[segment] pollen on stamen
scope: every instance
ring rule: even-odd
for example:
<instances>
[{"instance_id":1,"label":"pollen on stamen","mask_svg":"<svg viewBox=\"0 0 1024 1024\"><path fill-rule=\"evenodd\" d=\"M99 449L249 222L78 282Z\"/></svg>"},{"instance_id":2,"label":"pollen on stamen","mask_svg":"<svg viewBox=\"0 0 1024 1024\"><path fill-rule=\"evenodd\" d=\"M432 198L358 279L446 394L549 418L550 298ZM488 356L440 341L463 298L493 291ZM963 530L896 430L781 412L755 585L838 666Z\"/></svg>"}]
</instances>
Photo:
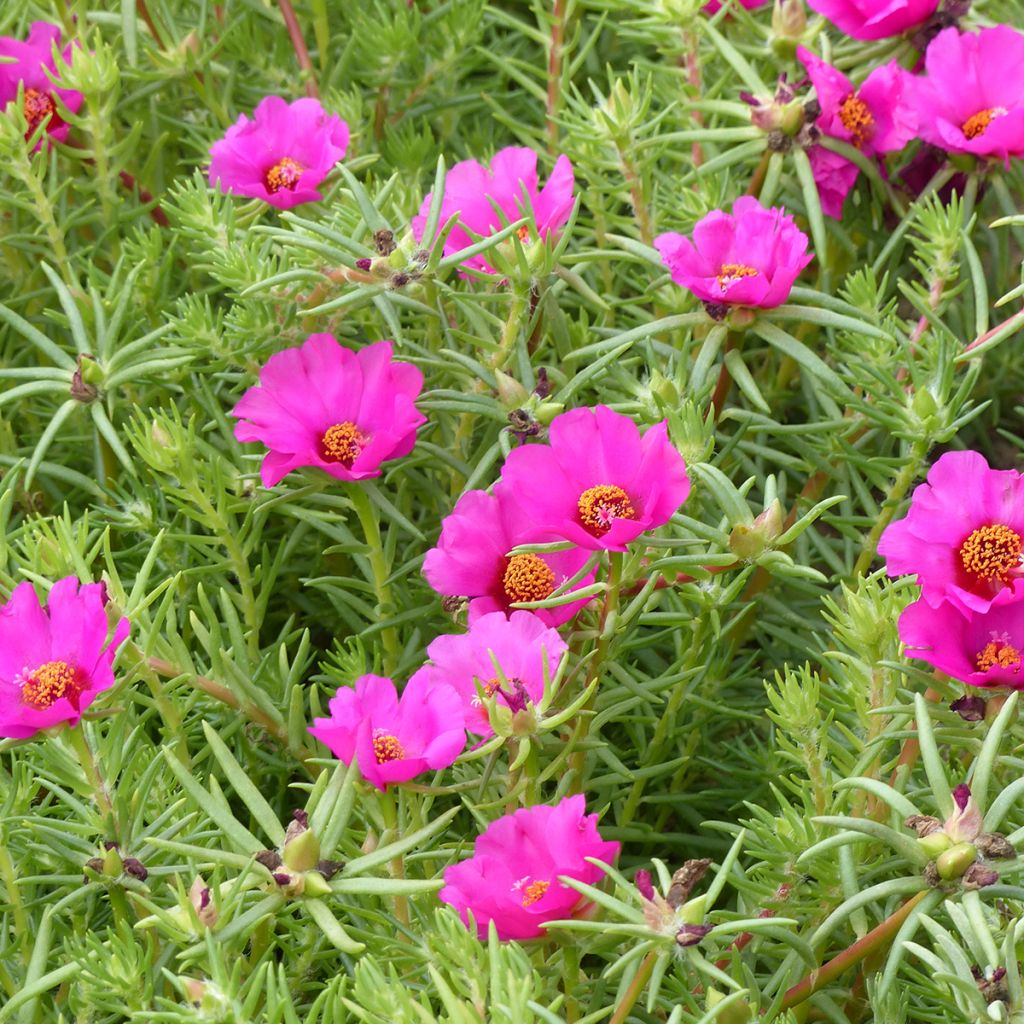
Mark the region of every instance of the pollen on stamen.
<instances>
[{"instance_id":1,"label":"pollen on stamen","mask_svg":"<svg viewBox=\"0 0 1024 1024\"><path fill-rule=\"evenodd\" d=\"M339 463L350 469L370 440L352 421L345 421L333 425L326 430L321 440L321 456L326 461Z\"/></svg>"},{"instance_id":2,"label":"pollen on stamen","mask_svg":"<svg viewBox=\"0 0 1024 1024\"><path fill-rule=\"evenodd\" d=\"M286 156L269 168L264 176L266 188L272 195L284 189L294 192L304 168L298 161Z\"/></svg>"},{"instance_id":3,"label":"pollen on stamen","mask_svg":"<svg viewBox=\"0 0 1024 1024\"><path fill-rule=\"evenodd\" d=\"M1020 567L1024 543L1020 534L1004 524L990 524L974 530L962 544L959 552L963 568L968 572L986 581L1006 583L1012 572Z\"/></svg>"},{"instance_id":4,"label":"pollen on stamen","mask_svg":"<svg viewBox=\"0 0 1024 1024\"><path fill-rule=\"evenodd\" d=\"M968 140L972 140L984 134L993 120L1007 113L1006 107L995 107L982 110L974 114L962 124L961 129L964 135Z\"/></svg>"},{"instance_id":5,"label":"pollen on stamen","mask_svg":"<svg viewBox=\"0 0 1024 1024\"><path fill-rule=\"evenodd\" d=\"M373 751L377 763L381 764L406 758L403 745L394 735L381 730L375 730L373 736Z\"/></svg>"},{"instance_id":6,"label":"pollen on stamen","mask_svg":"<svg viewBox=\"0 0 1024 1024\"><path fill-rule=\"evenodd\" d=\"M522 906L527 907L539 901L546 893L550 886L550 882L546 880L535 880L522 888Z\"/></svg>"},{"instance_id":7,"label":"pollen on stamen","mask_svg":"<svg viewBox=\"0 0 1024 1024\"><path fill-rule=\"evenodd\" d=\"M546 599L555 588L555 578L553 570L536 554L521 554L510 557L502 581L503 591L510 603L537 601Z\"/></svg>"},{"instance_id":8,"label":"pollen on stamen","mask_svg":"<svg viewBox=\"0 0 1024 1024\"><path fill-rule=\"evenodd\" d=\"M854 93L850 93L843 101L839 110L839 116L843 125L851 133L853 144L860 149L869 140L874 129L874 118L868 105Z\"/></svg>"},{"instance_id":9,"label":"pollen on stamen","mask_svg":"<svg viewBox=\"0 0 1024 1024\"><path fill-rule=\"evenodd\" d=\"M983 672L995 667L1019 670L1021 661L1021 653L1016 647L1009 643L1001 640L992 640L976 655L975 662L978 671Z\"/></svg>"},{"instance_id":10,"label":"pollen on stamen","mask_svg":"<svg viewBox=\"0 0 1024 1024\"><path fill-rule=\"evenodd\" d=\"M608 532L616 520L622 519L631 520L636 519L637 515L629 496L623 489L615 485L598 485L583 491L578 500L578 509L581 525L597 537Z\"/></svg>"},{"instance_id":11,"label":"pollen on stamen","mask_svg":"<svg viewBox=\"0 0 1024 1024\"><path fill-rule=\"evenodd\" d=\"M724 289L747 277L755 276L760 272L755 268L744 264L736 263L726 263L721 265L717 278L718 285Z\"/></svg>"},{"instance_id":12,"label":"pollen on stamen","mask_svg":"<svg viewBox=\"0 0 1024 1024\"><path fill-rule=\"evenodd\" d=\"M47 710L58 700L66 696L75 705L81 688L81 673L66 661L57 661L48 662L31 672L22 684L21 691L22 702L35 710Z\"/></svg>"},{"instance_id":13,"label":"pollen on stamen","mask_svg":"<svg viewBox=\"0 0 1024 1024\"><path fill-rule=\"evenodd\" d=\"M23 111L28 127L26 138L31 137L42 122L49 121L56 113L56 107L51 95L33 88L28 88L24 90Z\"/></svg>"},{"instance_id":14,"label":"pollen on stamen","mask_svg":"<svg viewBox=\"0 0 1024 1024\"><path fill-rule=\"evenodd\" d=\"M527 225L522 225L516 232L520 241L524 243L528 241L530 236L530 232Z\"/></svg>"}]
</instances>

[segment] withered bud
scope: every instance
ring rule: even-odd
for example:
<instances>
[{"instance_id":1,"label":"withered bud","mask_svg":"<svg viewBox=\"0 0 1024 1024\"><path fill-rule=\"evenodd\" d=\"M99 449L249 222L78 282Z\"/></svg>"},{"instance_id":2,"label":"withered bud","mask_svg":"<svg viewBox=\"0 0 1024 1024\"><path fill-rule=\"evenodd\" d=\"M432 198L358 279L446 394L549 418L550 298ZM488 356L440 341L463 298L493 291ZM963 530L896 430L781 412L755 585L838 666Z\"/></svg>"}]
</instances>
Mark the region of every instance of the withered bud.
<instances>
[{"instance_id":1,"label":"withered bud","mask_svg":"<svg viewBox=\"0 0 1024 1024\"><path fill-rule=\"evenodd\" d=\"M676 941L679 946L684 947L692 946L698 944L710 931L713 926L707 925L696 925L686 924L681 927L676 934Z\"/></svg>"},{"instance_id":2,"label":"withered bud","mask_svg":"<svg viewBox=\"0 0 1024 1024\"><path fill-rule=\"evenodd\" d=\"M672 909L677 909L688 900L692 891L702 878L711 864L711 859L704 858L686 861L672 876L671 884L666 897L666 901Z\"/></svg>"},{"instance_id":3,"label":"withered bud","mask_svg":"<svg viewBox=\"0 0 1024 1024\"><path fill-rule=\"evenodd\" d=\"M98 874L103 874L104 863L102 859L98 857L93 857L86 861L84 867ZM87 875L83 877L83 883L87 883L91 880Z\"/></svg>"},{"instance_id":4,"label":"withered bud","mask_svg":"<svg viewBox=\"0 0 1024 1024\"><path fill-rule=\"evenodd\" d=\"M974 840L974 844L985 858L992 859L1015 858L1017 853L1013 845L1011 845L1004 835L998 833L982 832Z\"/></svg>"},{"instance_id":5,"label":"withered bud","mask_svg":"<svg viewBox=\"0 0 1024 1024\"><path fill-rule=\"evenodd\" d=\"M98 395L98 389L87 379L90 375L89 369L96 366L94 358L87 354L78 354L77 363L72 379L69 391L72 398L80 402L87 403L92 402ZM83 362L88 359L88 363Z\"/></svg>"},{"instance_id":6,"label":"withered bud","mask_svg":"<svg viewBox=\"0 0 1024 1024\"><path fill-rule=\"evenodd\" d=\"M294 877L290 874L285 872L277 872L273 874L273 878L276 883L281 886L286 886L292 883Z\"/></svg>"},{"instance_id":7,"label":"withered bud","mask_svg":"<svg viewBox=\"0 0 1024 1024\"><path fill-rule=\"evenodd\" d=\"M272 872L282 865L282 859L277 850L264 850L255 855L255 861L263 866Z\"/></svg>"},{"instance_id":8,"label":"withered bud","mask_svg":"<svg viewBox=\"0 0 1024 1024\"><path fill-rule=\"evenodd\" d=\"M402 272L396 272L391 276L389 284L392 288L397 289L401 288L407 285L412 279L409 274Z\"/></svg>"},{"instance_id":9,"label":"withered bud","mask_svg":"<svg viewBox=\"0 0 1024 1024\"><path fill-rule=\"evenodd\" d=\"M905 819L904 825L915 830L919 838L924 838L942 829L942 823L935 817L924 815L911 815Z\"/></svg>"},{"instance_id":10,"label":"withered bud","mask_svg":"<svg viewBox=\"0 0 1024 1024\"><path fill-rule=\"evenodd\" d=\"M536 384L534 388L534 392L539 398L543 399L549 396L551 389L548 373L545 367L538 367L536 374Z\"/></svg>"},{"instance_id":11,"label":"withered bud","mask_svg":"<svg viewBox=\"0 0 1024 1024\"><path fill-rule=\"evenodd\" d=\"M323 876L325 880L329 880L344 867L344 862L335 860L324 859L319 861L315 869Z\"/></svg>"},{"instance_id":12,"label":"withered bud","mask_svg":"<svg viewBox=\"0 0 1024 1024\"><path fill-rule=\"evenodd\" d=\"M373 239L375 247L379 255L383 257L389 256L395 250L396 246L393 232L387 229L380 229L374 233Z\"/></svg>"},{"instance_id":13,"label":"withered bud","mask_svg":"<svg viewBox=\"0 0 1024 1024\"><path fill-rule=\"evenodd\" d=\"M707 301L703 301L703 305L706 312L710 318L716 321L721 321L727 316L730 307L724 303L715 303Z\"/></svg>"},{"instance_id":14,"label":"withered bud","mask_svg":"<svg viewBox=\"0 0 1024 1024\"><path fill-rule=\"evenodd\" d=\"M356 260L355 266L360 270L366 272L370 272L372 265L372 260L369 258L361 258Z\"/></svg>"},{"instance_id":15,"label":"withered bud","mask_svg":"<svg viewBox=\"0 0 1024 1024\"><path fill-rule=\"evenodd\" d=\"M292 821L288 824L285 834L285 846L290 841L302 833L308 830L308 813L300 809L295 809L292 813Z\"/></svg>"},{"instance_id":16,"label":"withered bud","mask_svg":"<svg viewBox=\"0 0 1024 1024\"><path fill-rule=\"evenodd\" d=\"M123 868L125 872L140 881L145 881L148 877L148 871L142 863L136 858L129 857L123 859Z\"/></svg>"},{"instance_id":17,"label":"withered bud","mask_svg":"<svg viewBox=\"0 0 1024 1024\"><path fill-rule=\"evenodd\" d=\"M974 863L964 873L961 880L964 889L977 889L998 883L999 878L998 872L979 863Z\"/></svg>"},{"instance_id":18,"label":"withered bud","mask_svg":"<svg viewBox=\"0 0 1024 1024\"><path fill-rule=\"evenodd\" d=\"M787 134L780 130L772 130L767 135L767 148L772 152L788 152L792 145L792 138Z\"/></svg>"},{"instance_id":19,"label":"withered bud","mask_svg":"<svg viewBox=\"0 0 1024 1024\"><path fill-rule=\"evenodd\" d=\"M983 720L985 712L985 700L978 696L969 696L965 694L950 704L950 710L958 714L964 721L975 722Z\"/></svg>"},{"instance_id":20,"label":"withered bud","mask_svg":"<svg viewBox=\"0 0 1024 1024\"><path fill-rule=\"evenodd\" d=\"M453 615L458 615L467 604L467 600L464 596L448 595L442 599L441 605L442 609L446 614Z\"/></svg>"}]
</instances>

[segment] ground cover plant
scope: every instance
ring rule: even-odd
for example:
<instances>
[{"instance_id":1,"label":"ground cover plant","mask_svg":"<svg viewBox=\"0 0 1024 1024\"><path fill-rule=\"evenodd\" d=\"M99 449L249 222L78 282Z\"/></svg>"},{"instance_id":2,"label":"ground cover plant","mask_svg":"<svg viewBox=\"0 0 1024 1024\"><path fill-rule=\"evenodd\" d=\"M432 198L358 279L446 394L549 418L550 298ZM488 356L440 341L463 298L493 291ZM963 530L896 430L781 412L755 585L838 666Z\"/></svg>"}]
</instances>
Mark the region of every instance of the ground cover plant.
<instances>
[{"instance_id":1,"label":"ground cover plant","mask_svg":"<svg viewBox=\"0 0 1024 1024\"><path fill-rule=\"evenodd\" d=\"M1024 24L1013 0L506 0L228 0L64 0L0 8L0 1022L571 1023L1024 1021L1024 781L1018 689L1024 687L1024 371L1020 370Z\"/></svg>"}]
</instances>

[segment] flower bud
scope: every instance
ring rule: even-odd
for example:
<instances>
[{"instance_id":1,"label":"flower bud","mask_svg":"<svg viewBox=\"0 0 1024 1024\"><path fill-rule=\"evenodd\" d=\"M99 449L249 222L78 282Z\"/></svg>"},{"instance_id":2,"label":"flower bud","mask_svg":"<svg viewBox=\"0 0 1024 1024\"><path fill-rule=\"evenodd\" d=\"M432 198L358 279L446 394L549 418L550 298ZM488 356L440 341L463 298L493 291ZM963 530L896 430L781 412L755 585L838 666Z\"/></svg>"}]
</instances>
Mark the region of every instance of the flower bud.
<instances>
[{"instance_id":1,"label":"flower bud","mask_svg":"<svg viewBox=\"0 0 1024 1024\"><path fill-rule=\"evenodd\" d=\"M733 527L729 537L729 548L740 559L751 560L763 553L781 533L784 520L784 513L780 500L776 500L758 516L752 524L740 523Z\"/></svg>"},{"instance_id":2,"label":"flower bud","mask_svg":"<svg viewBox=\"0 0 1024 1024\"><path fill-rule=\"evenodd\" d=\"M796 44L803 38L807 25L807 17L803 0L775 0L772 15L771 24L773 37L772 44L774 51L781 56L795 56Z\"/></svg>"},{"instance_id":3,"label":"flower bud","mask_svg":"<svg viewBox=\"0 0 1024 1024\"><path fill-rule=\"evenodd\" d=\"M564 403L549 401L544 401L539 404L535 410L534 414L537 421L544 426L548 426L556 416L560 415L564 411L565 407Z\"/></svg>"},{"instance_id":4,"label":"flower bud","mask_svg":"<svg viewBox=\"0 0 1024 1024\"><path fill-rule=\"evenodd\" d=\"M307 829L288 841L287 840L283 848L282 857L284 865L293 871L302 872L308 871L316 866L320 858L320 842L311 830Z\"/></svg>"},{"instance_id":5,"label":"flower bud","mask_svg":"<svg viewBox=\"0 0 1024 1024\"><path fill-rule=\"evenodd\" d=\"M917 839L919 845L927 854L933 860L950 848L953 844L947 835L941 831L937 831L927 836Z\"/></svg>"},{"instance_id":6,"label":"flower bud","mask_svg":"<svg viewBox=\"0 0 1024 1024\"><path fill-rule=\"evenodd\" d=\"M752 1019L750 1005L744 1000L736 1000L723 1009L714 1014L714 1020L719 1024L748 1024ZM714 988L708 988L706 1000L706 1007L709 1013L717 1006L727 998L725 994Z\"/></svg>"},{"instance_id":7,"label":"flower bud","mask_svg":"<svg viewBox=\"0 0 1024 1024\"><path fill-rule=\"evenodd\" d=\"M974 840L982 830L983 819L980 810L971 795L971 791L967 785L961 784L954 789L953 794L955 805L953 813L943 824L943 830L954 843L969 842Z\"/></svg>"},{"instance_id":8,"label":"flower bud","mask_svg":"<svg viewBox=\"0 0 1024 1024\"><path fill-rule=\"evenodd\" d=\"M211 892L201 876L197 875L189 890L189 899L201 924L209 928L216 923L218 915L212 900Z\"/></svg>"},{"instance_id":9,"label":"flower bud","mask_svg":"<svg viewBox=\"0 0 1024 1024\"><path fill-rule=\"evenodd\" d=\"M529 394L524 386L514 378L500 370L495 373L497 385L497 395L499 400L506 409L514 409L522 406L529 400Z\"/></svg>"},{"instance_id":10,"label":"flower bud","mask_svg":"<svg viewBox=\"0 0 1024 1024\"><path fill-rule=\"evenodd\" d=\"M642 897L647 900L652 900L655 893L650 872L643 869L636 871L635 880L636 886Z\"/></svg>"},{"instance_id":11,"label":"flower bud","mask_svg":"<svg viewBox=\"0 0 1024 1024\"><path fill-rule=\"evenodd\" d=\"M936 860L936 867L939 877L946 881L953 880L962 877L967 870L977 859L977 849L971 843L961 842L942 853Z\"/></svg>"},{"instance_id":12,"label":"flower bud","mask_svg":"<svg viewBox=\"0 0 1024 1024\"><path fill-rule=\"evenodd\" d=\"M650 391L661 403L670 408L676 408L680 402L680 397L678 389L674 383L659 372L654 370L650 382Z\"/></svg>"}]
</instances>

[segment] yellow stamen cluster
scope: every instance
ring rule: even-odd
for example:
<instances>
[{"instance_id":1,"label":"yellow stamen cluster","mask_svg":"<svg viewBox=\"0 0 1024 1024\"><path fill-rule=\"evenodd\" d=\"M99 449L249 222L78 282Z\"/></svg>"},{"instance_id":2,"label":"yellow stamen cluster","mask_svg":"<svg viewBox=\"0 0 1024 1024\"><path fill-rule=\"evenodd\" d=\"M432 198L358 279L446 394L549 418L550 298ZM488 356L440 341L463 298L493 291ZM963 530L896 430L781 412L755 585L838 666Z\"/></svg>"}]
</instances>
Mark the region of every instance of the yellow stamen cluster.
<instances>
[{"instance_id":1,"label":"yellow stamen cluster","mask_svg":"<svg viewBox=\"0 0 1024 1024\"><path fill-rule=\"evenodd\" d=\"M543 897L550 886L550 882L546 880L536 880L523 888L522 906L527 907L537 902Z\"/></svg>"},{"instance_id":2,"label":"yellow stamen cluster","mask_svg":"<svg viewBox=\"0 0 1024 1024\"><path fill-rule=\"evenodd\" d=\"M521 554L510 557L503 578L503 587L505 595L511 603L544 600L554 591L554 571L536 554Z\"/></svg>"},{"instance_id":3,"label":"yellow stamen cluster","mask_svg":"<svg viewBox=\"0 0 1024 1024\"><path fill-rule=\"evenodd\" d=\"M273 194L285 189L293 192L304 169L302 165L290 157L284 157L267 171L265 175L265 184L269 192Z\"/></svg>"},{"instance_id":4,"label":"yellow stamen cluster","mask_svg":"<svg viewBox=\"0 0 1024 1024\"><path fill-rule=\"evenodd\" d=\"M974 530L961 545L960 554L962 565L967 572L986 580L1006 583L1011 572L1020 566L1023 543L1020 534L1003 524L990 524Z\"/></svg>"},{"instance_id":5,"label":"yellow stamen cluster","mask_svg":"<svg viewBox=\"0 0 1024 1024\"><path fill-rule=\"evenodd\" d=\"M751 267L747 265L736 263L726 263L721 265L717 279L719 286L725 288L734 283L746 277L756 276L759 272L756 268Z\"/></svg>"},{"instance_id":6,"label":"yellow stamen cluster","mask_svg":"<svg viewBox=\"0 0 1024 1024\"><path fill-rule=\"evenodd\" d=\"M1007 668L1018 668L1021 661L1021 655L1018 649L1011 644L1001 641L990 641L976 656L975 660L978 671L984 672L994 667Z\"/></svg>"},{"instance_id":7,"label":"yellow stamen cluster","mask_svg":"<svg viewBox=\"0 0 1024 1024\"><path fill-rule=\"evenodd\" d=\"M851 133L853 144L860 149L869 139L874 128L874 118L867 104L852 92L843 101L840 107L839 114L840 119L845 128Z\"/></svg>"},{"instance_id":8,"label":"yellow stamen cluster","mask_svg":"<svg viewBox=\"0 0 1024 1024\"><path fill-rule=\"evenodd\" d=\"M75 668L65 661L51 661L34 670L22 686L22 700L25 705L36 710L46 710L63 697L71 699L77 696L81 686L80 675Z\"/></svg>"},{"instance_id":9,"label":"yellow stamen cluster","mask_svg":"<svg viewBox=\"0 0 1024 1024\"><path fill-rule=\"evenodd\" d=\"M383 732L377 732L373 738L373 748L376 762L380 764L403 759L405 755L404 748L399 740L394 735Z\"/></svg>"},{"instance_id":10,"label":"yellow stamen cluster","mask_svg":"<svg viewBox=\"0 0 1024 1024\"><path fill-rule=\"evenodd\" d=\"M321 454L325 460L341 463L345 468L350 468L365 446L368 439L350 420L330 426L324 434L321 443Z\"/></svg>"},{"instance_id":11,"label":"yellow stamen cluster","mask_svg":"<svg viewBox=\"0 0 1024 1024\"><path fill-rule=\"evenodd\" d=\"M42 123L52 117L56 112L55 103L50 95L33 88L28 88L24 90L23 111L28 127L27 136L31 136Z\"/></svg>"},{"instance_id":12,"label":"yellow stamen cluster","mask_svg":"<svg viewBox=\"0 0 1024 1024\"><path fill-rule=\"evenodd\" d=\"M994 119L1007 113L1006 108L996 107L980 111L973 115L964 122L961 127L963 134L968 140L972 140L984 134L991 123Z\"/></svg>"},{"instance_id":13,"label":"yellow stamen cluster","mask_svg":"<svg viewBox=\"0 0 1024 1024\"><path fill-rule=\"evenodd\" d=\"M608 532L616 519L623 519L631 520L636 518L636 512L627 493L621 488L615 485L598 485L583 491L578 500L578 510L581 524L594 535L598 536Z\"/></svg>"}]
</instances>

